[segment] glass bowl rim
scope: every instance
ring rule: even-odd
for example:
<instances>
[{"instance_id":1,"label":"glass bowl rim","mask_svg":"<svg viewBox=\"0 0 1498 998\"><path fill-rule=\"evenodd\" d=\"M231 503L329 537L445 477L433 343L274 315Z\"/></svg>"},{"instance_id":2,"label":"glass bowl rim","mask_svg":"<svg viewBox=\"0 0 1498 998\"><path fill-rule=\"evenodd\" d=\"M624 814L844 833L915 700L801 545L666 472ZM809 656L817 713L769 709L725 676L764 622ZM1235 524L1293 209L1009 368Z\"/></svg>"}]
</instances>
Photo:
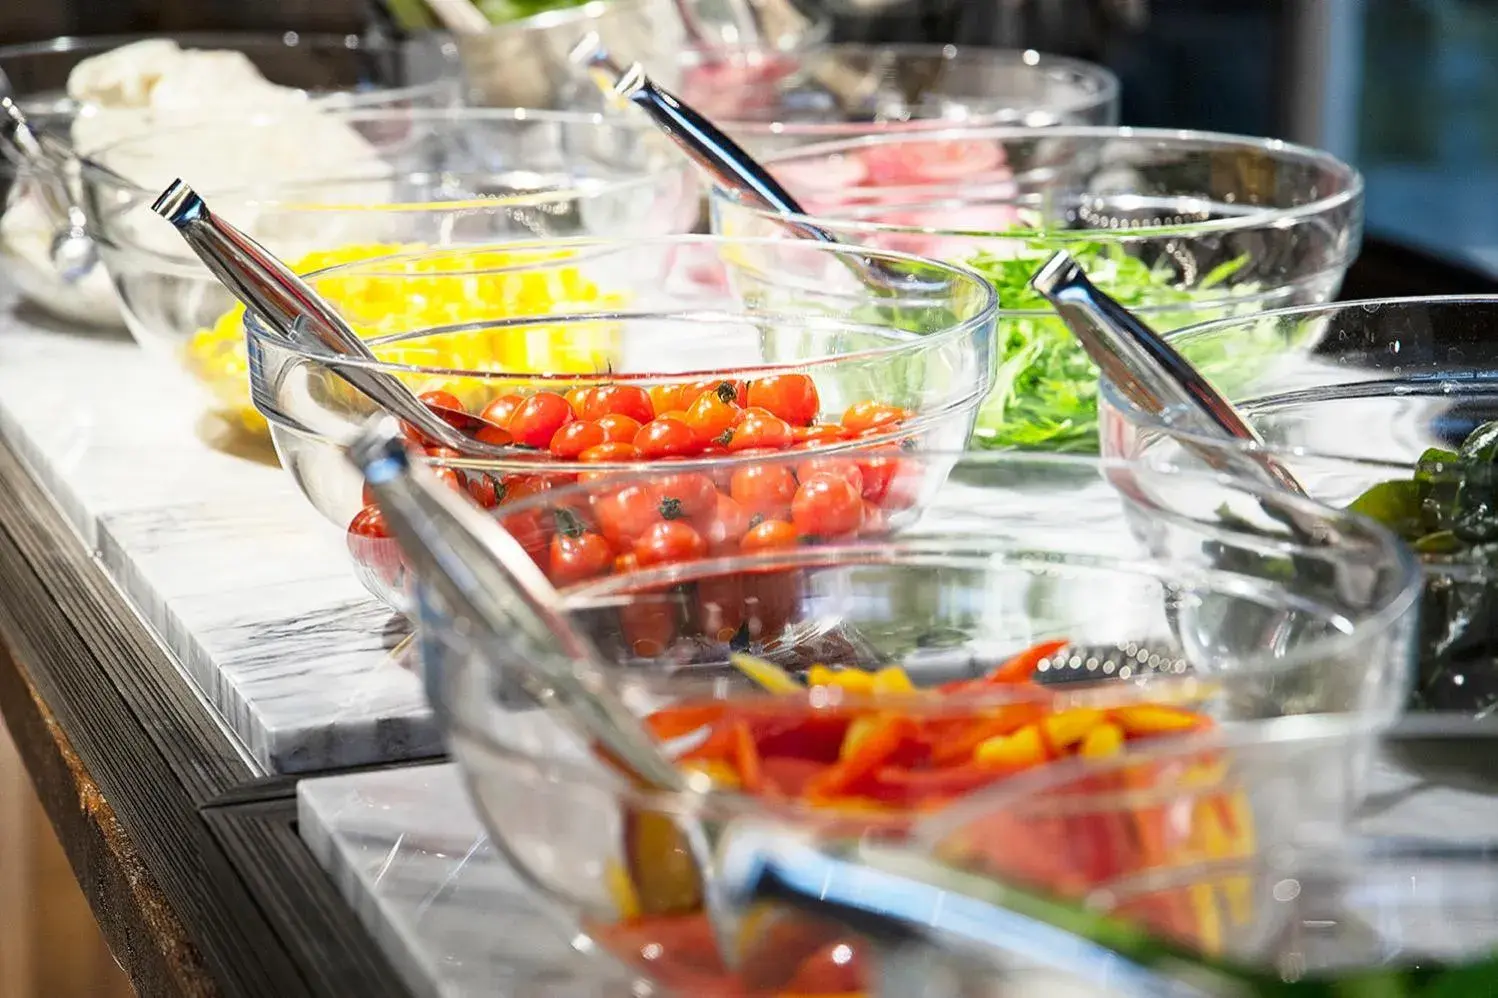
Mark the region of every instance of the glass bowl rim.
<instances>
[{"instance_id":1,"label":"glass bowl rim","mask_svg":"<svg viewBox=\"0 0 1498 998\"><path fill-rule=\"evenodd\" d=\"M393 120L446 123L456 128L475 121L505 124L548 124L570 129L607 128L628 134L645 135L659 134L651 122L599 112L458 106L442 107L333 106L319 109L318 116L338 121ZM191 133L202 129L202 125L180 125L115 140L78 158L80 175L84 181L107 190L153 198L157 192L127 179L99 162L111 153L135 144L158 142L163 135ZM583 194L610 193L661 182L662 178L690 173L690 163L674 159L660 169L636 177L604 182L592 190L569 189L521 194L514 197L548 200ZM389 180L389 176L354 176L257 185L251 188L203 189L207 196L227 197L263 191L270 194L278 190L301 190L321 186ZM457 201L411 202L398 205L405 210L436 210L489 205L501 207L517 203L504 196ZM273 128L289 114L263 110L238 121L218 123L215 127ZM369 206L354 204L307 205L287 204L268 196L252 203L275 206L286 211L323 209L364 210ZM490 175L483 170L425 171L396 171L394 176L411 176L441 173L455 175Z\"/></svg>"},{"instance_id":2,"label":"glass bowl rim","mask_svg":"<svg viewBox=\"0 0 1498 998\"><path fill-rule=\"evenodd\" d=\"M1011 230L996 232L953 230L803 215L783 214L749 205L718 184L712 184L707 197L759 218L813 223L833 231L855 232L862 235L897 234L979 237L996 241L1044 238L1058 244L1174 236L1191 237L1265 227L1279 227L1361 201L1365 181L1359 169L1323 150L1281 140L1199 130L1116 126L1053 125L1035 129L1005 125L912 130L869 135L790 148L765 155L760 161L768 168L795 160L836 155L869 147L906 142L928 142L969 140L1034 141L1049 139L1085 139L1249 151L1274 158L1317 166L1340 178L1337 191L1295 207L1267 209L1232 218L1164 226L1146 226L1124 229L1075 229L1024 233ZM951 191L960 184L943 187L934 184L912 185L913 190ZM879 190L856 187L851 190Z\"/></svg>"},{"instance_id":3,"label":"glass bowl rim","mask_svg":"<svg viewBox=\"0 0 1498 998\"><path fill-rule=\"evenodd\" d=\"M1118 101L1121 85L1115 72L1100 64L1034 49L969 45L922 43L875 44L849 41L810 46L792 54L801 62L842 53L890 53L896 62L913 57L934 57L946 64L1033 69L1038 74L1062 73L1083 89L1073 100L1055 108L1061 113L1078 113L1110 106ZM797 137L825 136L827 141L868 134L874 127L900 133L950 128L960 123L955 118L920 117L892 123L829 121L792 122L757 119L722 119L717 123L728 132L759 136L782 135ZM732 51L786 54L771 44L732 46ZM976 115L968 121L983 122L986 115Z\"/></svg>"},{"instance_id":4,"label":"glass bowl rim","mask_svg":"<svg viewBox=\"0 0 1498 998\"><path fill-rule=\"evenodd\" d=\"M457 57L449 42L437 44L418 38L398 39L352 32L319 31L221 30L208 29L173 32L127 32L93 36L73 34L55 36L51 38L0 46L0 81L5 79L4 64L7 60L40 56L79 53L82 59L105 54L130 44L156 40L172 41L183 47L200 48L227 48L243 52L238 46L252 46L256 49L369 52L389 52L430 50L439 54L448 71L429 81L370 92L385 100L451 89L455 98L460 96L461 81L456 74Z\"/></svg>"},{"instance_id":5,"label":"glass bowl rim","mask_svg":"<svg viewBox=\"0 0 1498 998\"><path fill-rule=\"evenodd\" d=\"M643 7L648 0L590 0L577 6L540 11L525 17L490 25L484 31L459 33L455 38L460 48L466 44L479 44L505 34L532 31L543 31L573 23L594 20L611 10L623 7ZM776 37L783 39L780 51L794 52L801 47L819 44L831 31L831 19L824 14L810 12L799 5L794 8L805 21L805 29L784 31ZM736 47L725 43L723 47L731 49Z\"/></svg>"}]
</instances>

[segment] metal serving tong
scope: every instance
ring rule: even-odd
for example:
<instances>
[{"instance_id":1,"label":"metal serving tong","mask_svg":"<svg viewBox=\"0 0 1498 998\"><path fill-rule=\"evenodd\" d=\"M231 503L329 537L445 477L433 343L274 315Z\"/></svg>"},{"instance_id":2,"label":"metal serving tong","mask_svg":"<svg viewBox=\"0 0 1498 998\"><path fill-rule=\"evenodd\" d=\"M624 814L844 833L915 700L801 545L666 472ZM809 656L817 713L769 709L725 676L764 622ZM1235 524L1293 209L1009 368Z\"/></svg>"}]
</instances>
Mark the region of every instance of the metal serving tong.
<instances>
[{"instance_id":1,"label":"metal serving tong","mask_svg":"<svg viewBox=\"0 0 1498 998\"><path fill-rule=\"evenodd\" d=\"M641 107L654 123L717 183L760 207L780 214L804 217L808 214L798 201L757 161L702 114L651 80L638 61L623 69L612 58L596 32L589 32L573 49L568 59L584 68L607 98ZM906 292L939 286L908 273L898 273L870 257L853 257L848 264L861 281L878 292ZM800 219L786 218L784 224L797 235L834 245L845 245L824 228Z\"/></svg>"},{"instance_id":2,"label":"metal serving tong","mask_svg":"<svg viewBox=\"0 0 1498 998\"><path fill-rule=\"evenodd\" d=\"M339 357L356 361L377 361L376 356L333 307L260 244L211 212L201 197L179 179L167 187L151 208L172 224L213 274L236 298L297 346L320 353L334 372L384 410L407 421L428 438L465 455L484 457L512 456L508 435L499 427L468 413L424 403L399 378L369 366L338 363ZM482 431L488 440L475 438Z\"/></svg>"},{"instance_id":3,"label":"metal serving tong","mask_svg":"<svg viewBox=\"0 0 1498 998\"><path fill-rule=\"evenodd\" d=\"M83 279L99 262L97 248L87 232L86 217L67 188L68 164L79 158L69 146L51 134L35 129L5 89L3 77L0 77L0 153L17 167L32 166L37 170L34 180L45 213L57 227L49 248L49 256L53 267L66 283L75 283Z\"/></svg>"},{"instance_id":4,"label":"metal serving tong","mask_svg":"<svg viewBox=\"0 0 1498 998\"><path fill-rule=\"evenodd\" d=\"M414 467L392 421L376 417L348 448L348 458L363 474L393 536L417 577L434 592L475 643L520 648L514 677L525 696L555 712L586 741L596 744L643 788L689 799L691 794L709 789L710 784L676 766L665 756L638 719L610 688L602 673L609 667L598 649L568 621L556 591L519 542L495 520L421 468ZM717 926L726 922L718 905L711 867L716 830L684 807L674 812L675 822L696 861L705 905ZM429 689L443 678L429 674L424 677ZM433 707L441 711L444 697L433 695Z\"/></svg>"}]
</instances>

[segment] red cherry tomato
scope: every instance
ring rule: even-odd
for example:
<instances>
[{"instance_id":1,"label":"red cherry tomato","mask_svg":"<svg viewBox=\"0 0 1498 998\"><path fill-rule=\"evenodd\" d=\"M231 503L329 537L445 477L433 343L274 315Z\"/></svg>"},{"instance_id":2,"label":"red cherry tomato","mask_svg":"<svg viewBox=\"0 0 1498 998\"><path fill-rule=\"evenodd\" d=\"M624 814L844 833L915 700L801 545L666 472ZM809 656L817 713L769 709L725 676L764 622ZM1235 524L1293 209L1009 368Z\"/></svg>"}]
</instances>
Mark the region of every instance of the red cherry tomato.
<instances>
[{"instance_id":1,"label":"red cherry tomato","mask_svg":"<svg viewBox=\"0 0 1498 998\"><path fill-rule=\"evenodd\" d=\"M707 543L691 525L681 520L663 520L649 526L635 542L633 552L641 568L663 564L688 561L704 557L707 552Z\"/></svg>"},{"instance_id":2,"label":"red cherry tomato","mask_svg":"<svg viewBox=\"0 0 1498 998\"><path fill-rule=\"evenodd\" d=\"M862 524L863 500L860 493L847 478L827 473L818 473L803 481L797 491L791 507L793 524L801 534L822 537L837 537L857 531Z\"/></svg>"},{"instance_id":3,"label":"red cherry tomato","mask_svg":"<svg viewBox=\"0 0 1498 998\"><path fill-rule=\"evenodd\" d=\"M549 577L555 586L566 586L605 574L611 569L615 557L612 548L600 534L579 530L575 533L559 532L551 539Z\"/></svg>"},{"instance_id":4,"label":"red cherry tomato","mask_svg":"<svg viewBox=\"0 0 1498 998\"><path fill-rule=\"evenodd\" d=\"M737 419L740 409L714 391L708 391L702 393L686 412L686 421L703 444L725 442L729 439L728 434Z\"/></svg>"},{"instance_id":5,"label":"red cherry tomato","mask_svg":"<svg viewBox=\"0 0 1498 998\"><path fill-rule=\"evenodd\" d=\"M576 418L581 419L588 418L585 414L591 399L597 388L592 386L570 389L564 395Z\"/></svg>"},{"instance_id":6,"label":"red cherry tomato","mask_svg":"<svg viewBox=\"0 0 1498 998\"><path fill-rule=\"evenodd\" d=\"M596 388L588 401L583 417L592 420L602 420L605 416L616 415L627 417L641 424L648 423L657 414L647 390L631 385L606 385Z\"/></svg>"},{"instance_id":7,"label":"red cherry tomato","mask_svg":"<svg viewBox=\"0 0 1498 998\"><path fill-rule=\"evenodd\" d=\"M683 517L694 520L712 512L716 507L718 492L712 480L705 475L693 473L681 473L664 476L655 482L655 490L660 500L662 513L666 519L679 519Z\"/></svg>"},{"instance_id":8,"label":"red cherry tomato","mask_svg":"<svg viewBox=\"0 0 1498 998\"><path fill-rule=\"evenodd\" d=\"M833 424L815 424L808 426L792 426L792 436L795 446L808 448L838 441L846 438L847 434L840 426Z\"/></svg>"},{"instance_id":9,"label":"red cherry tomato","mask_svg":"<svg viewBox=\"0 0 1498 998\"><path fill-rule=\"evenodd\" d=\"M524 403L525 398L517 394L508 394L495 399L486 405L479 414L482 419L499 427L507 429L515 412Z\"/></svg>"},{"instance_id":10,"label":"red cherry tomato","mask_svg":"<svg viewBox=\"0 0 1498 998\"><path fill-rule=\"evenodd\" d=\"M685 408L686 403L682 401L690 386L683 383L675 383L651 386L647 391L652 408L652 417Z\"/></svg>"},{"instance_id":11,"label":"red cherry tomato","mask_svg":"<svg viewBox=\"0 0 1498 998\"><path fill-rule=\"evenodd\" d=\"M349 524L348 533L361 537L381 539L390 537L391 535L382 513L376 505L366 505L355 516Z\"/></svg>"},{"instance_id":12,"label":"red cherry tomato","mask_svg":"<svg viewBox=\"0 0 1498 998\"><path fill-rule=\"evenodd\" d=\"M358 512L349 524L346 542L352 559L387 585L395 586L403 576L404 563L397 545L390 537L389 529L380 510L376 506L368 505Z\"/></svg>"},{"instance_id":13,"label":"red cherry tomato","mask_svg":"<svg viewBox=\"0 0 1498 998\"><path fill-rule=\"evenodd\" d=\"M852 434L860 434L877 427L891 428L909 415L902 408L871 401L857 402L849 407L842 419L842 425L845 431Z\"/></svg>"},{"instance_id":14,"label":"red cherry tomato","mask_svg":"<svg viewBox=\"0 0 1498 998\"><path fill-rule=\"evenodd\" d=\"M864 481L862 472L857 462L851 459L834 457L814 457L800 463L796 469L796 476L799 481L804 482L816 474L825 473L844 478L850 483L858 494L862 497Z\"/></svg>"},{"instance_id":15,"label":"red cherry tomato","mask_svg":"<svg viewBox=\"0 0 1498 998\"><path fill-rule=\"evenodd\" d=\"M546 448L557 431L564 425L575 419L571 406L563 396L548 392L539 392L526 400L518 407L510 421L509 430L517 444L537 449Z\"/></svg>"},{"instance_id":16,"label":"red cherry tomato","mask_svg":"<svg viewBox=\"0 0 1498 998\"><path fill-rule=\"evenodd\" d=\"M921 483L919 467L915 463L892 456L879 456L857 461L864 478L863 494L865 499L887 510L905 509L913 506L918 496Z\"/></svg>"},{"instance_id":17,"label":"red cherry tomato","mask_svg":"<svg viewBox=\"0 0 1498 998\"><path fill-rule=\"evenodd\" d=\"M740 547L743 552L748 553L794 547L800 538L797 529L790 523L780 520L765 520L747 530L740 543Z\"/></svg>"},{"instance_id":18,"label":"red cherry tomato","mask_svg":"<svg viewBox=\"0 0 1498 998\"><path fill-rule=\"evenodd\" d=\"M794 426L807 426L813 422L820 411L820 401L815 384L810 377L802 374L787 374L767 377L750 382L748 386L746 406L763 408Z\"/></svg>"},{"instance_id":19,"label":"red cherry tomato","mask_svg":"<svg viewBox=\"0 0 1498 998\"><path fill-rule=\"evenodd\" d=\"M715 508L711 514L699 519L696 525L708 544L711 552L726 548L736 548L740 539L749 528L750 514L737 501L718 491L715 500Z\"/></svg>"},{"instance_id":20,"label":"red cherry tomato","mask_svg":"<svg viewBox=\"0 0 1498 998\"><path fill-rule=\"evenodd\" d=\"M606 442L631 443L644 423L631 416L619 413L607 413L597 418L595 423L603 429Z\"/></svg>"},{"instance_id":21,"label":"red cherry tomato","mask_svg":"<svg viewBox=\"0 0 1498 998\"><path fill-rule=\"evenodd\" d=\"M749 514L763 519L780 518L788 514L797 489L797 482L791 470L782 463L763 463L745 465L734 470L730 482L729 495Z\"/></svg>"},{"instance_id":22,"label":"red cherry tomato","mask_svg":"<svg viewBox=\"0 0 1498 998\"><path fill-rule=\"evenodd\" d=\"M689 407L699 400L704 393L713 393L722 401L740 407L745 405L746 382L729 380L708 380L690 383L684 390L681 402L683 407Z\"/></svg>"},{"instance_id":23,"label":"red cherry tomato","mask_svg":"<svg viewBox=\"0 0 1498 998\"><path fill-rule=\"evenodd\" d=\"M532 474L511 474L501 479L499 490L500 503L514 503L540 494L552 488L552 481L545 476Z\"/></svg>"},{"instance_id":24,"label":"red cherry tomato","mask_svg":"<svg viewBox=\"0 0 1498 998\"><path fill-rule=\"evenodd\" d=\"M483 508L490 509L498 505L499 495L495 480L486 473L473 473L468 476L466 486L469 495Z\"/></svg>"},{"instance_id":25,"label":"red cherry tomato","mask_svg":"<svg viewBox=\"0 0 1498 998\"><path fill-rule=\"evenodd\" d=\"M594 513L603 536L616 548L627 549L653 525L663 521L658 500L652 488L642 484L632 484L598 497L594 504Z\"/></svg>"},{"instance_id":26,"label":"red cherry tomato","mask_svg":"<svg viewBox=\"0 0 1498 998\"><path fill-rule=\"evenodd\" d=\"M724 642L729 642L735 637L743 623L744 602L742 580L739 575L724 575L700 579L696 584L694 619L697 632L713 640Z\"/></svg>"},{"instance_id":27,"label":"red cherry tomato","mask_svg":"<svg viewBox=\"0 0 1498 998\"><path fill-rule=\"evenodd\" d=\"M578 457L579 461L585 463L614 462L636 461L641 458L640 452L632 443L624 442L607 441L601 444L596 445L582 452Z\"/></svg>"},{"instance_id":28,"label":"red cherry tomato","mask_svg":"<svg viewBox=\"0 0 1498 998\"><path fill-rule=\"evenodd\" d=\"M882 508L865 499L863 505L863 519L860 534L864 536L880 536L888 531L887 519Z\"/></svg>"},{"instance_id":29,"label":"red cherry tomato","mask_svg":"<svg viewBox=\"0 0 1498 998\"><path fill-rule=\"evenodd\" d=\"M487 423L478 429L474 434L475 439L497 446L509 446L514 443L512 435L504 428L491 423Z\"/></svg>"},{"instance_id":30,"label":"red cherry tomato","mask_svg":"<svg viewBox=\"0 0 1498 998\"><path fill-rule=\"evenodd\" d=\"M465 413L465 408L457 396L450 392L439 390L422 393L418 396L420 401L435 409L447 409Z\"/></svg>"},{"instance_id":31,"label":"red cherry tomato","mask_svg":"<svg viewBox=\"0 0 1498 998\"><path fill-rule=\"evenodd\" d=\"M562 425L551 438L548 449L553 456L565 460L575 459L585 451L606 442L606 433L597 422L574 421Z\"/></svg>"},{"instance_id":32,"label":"red cherry tomato","mask_svg":"<svg viewBox=\"0 0 1498 998\"><path fill-rule=\"evenodd\" d=\"M730 451L736 452L748 449L765 448L779 450L787 447L792 443L791 428L786 421L763 409L753 408L742 411L726 445Z\"/></svg>"},{"instance_id":33,"label":"red cherry tomato","mask_svg":"<svg viewBox=\"0 0 1498 998\"><path fill-rule=\"evenodd\" d=\"M668 415L656 418L642 427L633 442L643 457L650 459L677 456L690 456L699 452L702 446L692 429L684 422Z\"/></svg>"}]
</instances>

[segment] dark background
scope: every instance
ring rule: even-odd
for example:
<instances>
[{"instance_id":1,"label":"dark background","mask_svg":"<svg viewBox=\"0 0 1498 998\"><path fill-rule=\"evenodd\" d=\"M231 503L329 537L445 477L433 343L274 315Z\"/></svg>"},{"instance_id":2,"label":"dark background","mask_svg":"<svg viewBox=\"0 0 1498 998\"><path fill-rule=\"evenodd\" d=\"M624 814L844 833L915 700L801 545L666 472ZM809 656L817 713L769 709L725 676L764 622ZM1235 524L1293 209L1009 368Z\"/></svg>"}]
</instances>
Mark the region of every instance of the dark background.
<instances>
[{"instance_id":1,"label":"dark background","mask_svg":"<svg viewBox=\"0 0 1498 998\"><path fill-rule=\"evenodd\" d=\"M1091 59L1109 66L1122 78L1124 124L1195 128L1282 137L1322 147L1357 164L1368 179L1368 247L1346 295L1498 290L1498 0L896 0L815 0L834 12L838 39L947 42L1031 47ZM5 0L0 5L0 44L61 35L220 28L366 31L379 22L375 0Z\"/></svg>"}]
</instances>

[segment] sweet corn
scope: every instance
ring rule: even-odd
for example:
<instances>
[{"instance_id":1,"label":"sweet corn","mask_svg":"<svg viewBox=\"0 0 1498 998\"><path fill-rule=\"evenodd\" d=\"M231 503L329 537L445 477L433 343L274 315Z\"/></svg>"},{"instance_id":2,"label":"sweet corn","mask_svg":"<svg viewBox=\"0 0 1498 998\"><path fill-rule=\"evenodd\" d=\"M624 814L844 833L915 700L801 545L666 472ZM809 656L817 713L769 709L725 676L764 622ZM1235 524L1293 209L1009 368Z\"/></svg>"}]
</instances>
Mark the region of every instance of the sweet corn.
<instances>
[{"instance_id":1,"label":"sweet corn","mask_svg":"<svg viewBox=\"0 0 1498 998\"><path fill-rule=\"evenodd\" d=\"M361 336L369 338L520 315L543 315L619 307L626 297L602 290L572 266L529 268L563 259L559 252L474 252L458 248L392 265L392 274L325 277L312 282L315 290L330 301ZM376 345L374 353L388 362L484 372L549 373L593 373L607 369L615 353L614 328L601 322L558 327L540 323L522 328L423 337L419 343ZM251 432L264 432L264 421L249 402L242 305L236 304L209 328L197 331L186 346L186 365ZM307 254L291 264L298 274L423 248L414 244L361 244ZM412 386L416 391L450 390L471 407L488 400L473 397L476 380L431 378Z\"/></svg>"}]
</instances>

